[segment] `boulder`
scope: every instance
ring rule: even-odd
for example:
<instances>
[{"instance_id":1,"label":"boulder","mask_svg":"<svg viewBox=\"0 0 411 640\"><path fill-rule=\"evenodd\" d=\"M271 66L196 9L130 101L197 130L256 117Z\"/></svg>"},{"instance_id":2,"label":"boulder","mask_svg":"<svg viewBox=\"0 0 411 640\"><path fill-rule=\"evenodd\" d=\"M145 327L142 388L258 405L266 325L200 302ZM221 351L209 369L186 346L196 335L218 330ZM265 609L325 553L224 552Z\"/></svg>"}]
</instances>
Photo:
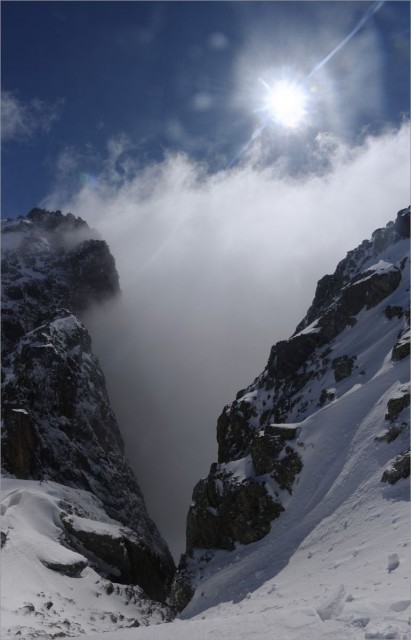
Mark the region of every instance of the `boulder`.
<instances>
[{"instance_id":1,"label":"boulder","mask_svg":"<svg viewBox=\"0 0 411 640\"><path fill-rule=\"evenodd\" d=\"M321 391L318 404L318 407L322 407L328 402L332 402L335 398L335 392L328 389L323 388Z\"/></svg>"},{"instance_id":2,"label":"boulder","mask_svg":"<svg viewBox=\"0 0 411 640\"><path fill-rule=\"evenodd\" d=\"M60 573L69 577L79 577L83 570L86 568L88 564L87 560L82 561L78 561L70 563L66 563L50 562L45 560L41 560L42 564L51 570Z\"/></svg>"},{"instance_id":3,"label":"boulder","mask_svg":"<svg viewBox=\"0 0 411 640\"><path fill-rule=\"evenodd\" d=\"M392 398L388 401L387 406L387 412L384 418L392 422L396 420L396 419L403 410L410 405L410 393L407 391L400 396Z\"/></svg>"},{"instance_id":4,"label":"boulder","mask_svg":"<svg viewBox=\"0 0 411 640\"><path fill-rule=\"evenodd\" d=\"M410 355L410 331L408 327L404 332L401 332L393 348L392 353L392 360L396 362L402 360Z\"/></svg>"},{"instance_id":5,"label":"boulder","mask_svg":"<svg viewBox=\"0 0 411 640\"><path fill-rule=\"evenodd\" d=\"M354 370L356 361L356 356L343 355L343 356L333 359L331 365L334 372L335 381L338 382L350 376Z\"/></svg>"},{"instance_id":6,"label":"boulder","mask_svg":"<svg viewBox=\"0 0 411 640\"><path fill-rule=\"evenodd\" d=\"M405 422L400 425L396 425L390 426L387 430L375 437L375 440L379 442L384 442L389 443L395 440L409 425Z\"/></svg>"},{"instance_id":7,"label":"boulder","mask_svg":"<svg viewBox=\"0 0 411 640\"><path fill-rule=\"evenodd\" d=\"M386 482L392 485L399 481L401 479L410 477L410 450L409 448L399 455L394 458L386 469L385 469L381 479L382 482Z\"/></svg>"}]
</instances>

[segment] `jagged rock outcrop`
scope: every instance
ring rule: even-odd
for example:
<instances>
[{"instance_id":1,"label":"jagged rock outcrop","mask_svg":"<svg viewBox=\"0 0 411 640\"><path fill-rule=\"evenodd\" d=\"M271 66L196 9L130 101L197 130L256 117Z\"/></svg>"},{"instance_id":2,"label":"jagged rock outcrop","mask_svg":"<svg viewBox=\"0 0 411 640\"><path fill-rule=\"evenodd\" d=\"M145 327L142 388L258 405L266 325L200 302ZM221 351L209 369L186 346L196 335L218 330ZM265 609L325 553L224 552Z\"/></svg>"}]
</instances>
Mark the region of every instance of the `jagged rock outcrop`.
<instances>
[{"instance_id":1,"label":"jagged rock outcrop","mask_svg":"<svg viewBox=\"0 0 411 640\"><path fill-rule=\"evenodd\" d=\"M103 373L92 349L90 335L79 319L89 306L120 294L118 275L107 244L82 220L71 215L34 209L24 218L6 221L3 226L3 315L2 394L4 426L2 436L3 471L17 478L51 481L90 492L100 500L108 517L122 527L121 535L107 538L77 530L69 517L65 517L66 544L80 548L100 573L124 584L140 585L149 598L162 602L166 600L174 572L174 563L166 545L147 512L142 494L124 456L124 446L108 397ZM81 562L65 574L81 572Z\"/></svg>"},{"instance_id":2,"label":"jagged rock outcrop","mask_svg":"<svg viewBox=\"0 0 411 640\"><path fill-rule=\"evenodd\" d=\"M401 389L401 395L390 398L387 404L387 412L385 418L391 422L395 421L403 410L410 406L410 394L409 389L406 387Z\"/></svg>"},{"instance_id":3,"label":"jagged rock outcrop","mask_svg":"<svg viewBox=\"0 0 411 640\"><path fill-rule=\"evenodd\" d=\"M2 349L3 358L14 345L18 339L44 322L46 315L52 316L58 308L67 308L75 315L79 315L95 302L101 302L120 293L118 277L113 258L105 241L99 239L97 231L89 228L86 222L69 214L65 216L60 212L49 212L34 208L27 217L2 223L2 245L3 249L2 266Z\"/></svg>"},{"instance_id":4,"label":"jagged rock outcrop","mask_svg":"<svg viewBox=\"0 0 411 640\"><path fill-rule=\"evenodd\" d=\"M409 448L399 455L394 458L389 465L385 470L382 476L381 481L392 485L397 483L400 479L404 478L408 478L410 475L410 450Z\"/></svg>"},{"instance_id":5,"label":"jagged rock outcrop","mask_svg":"<svg viewBox=\"0 0 411 640\"><path fill-rule=\"evenodd\" d=\"M373 233L371 240L365 240L339 263L334 274L324 276L318 283L313 303L289 340L280 341L272 347L266 368L249 387L240 391L234 401L225 407L217 422L218 462L211 465L209 476L196 484L187 518L187 550L180 563L173 586L173 595L177 607L184 608L193 595L203 567L211 557L212 549L233 550L238 543L246 544L259 540L269 532L273 520L280 517L292 497L293 489L303 468L305 441L303 421L337 400L341 394L361 383L367 373L362 367L362 362L367 361L360 353L342 350L340 335L355 336L357 324L368 313L378 313L378 323L390 323L390 336L396 328L396 339L390 345L392 363L398 362L409 355L408 250L410 208L399 211L395 221ZM410 425L401 412L409 403L409 395L405 392L388 403L388 420L402 419L401 424L391 424L389 436L382 435L378 442L390 443ZM389 483L409 474L409 453L395 459L383 479ZM346 339L347 344L359 344L354 340ZM236 508L232 508L234 495Z\"/></svg>"},{"instance_id":6,"label":"jagged rock outcrop","mask_svg":"<svg viewBox=\"0 0 411 640\"><path fill-rule=\"evenodd\" d=\"M187 519L187 548L190 552L194 547L211 548L234 549L236 542L246 544L262 538L269 530L271 521L283 510L281 504L273 501L263 485L252 478L248 478L243 481L239 481L235 474L223 468L219 465L214 465L208 478L199 482L194 490L193 497L194 505L190 508Z\"/></svg>"}]
</instances>

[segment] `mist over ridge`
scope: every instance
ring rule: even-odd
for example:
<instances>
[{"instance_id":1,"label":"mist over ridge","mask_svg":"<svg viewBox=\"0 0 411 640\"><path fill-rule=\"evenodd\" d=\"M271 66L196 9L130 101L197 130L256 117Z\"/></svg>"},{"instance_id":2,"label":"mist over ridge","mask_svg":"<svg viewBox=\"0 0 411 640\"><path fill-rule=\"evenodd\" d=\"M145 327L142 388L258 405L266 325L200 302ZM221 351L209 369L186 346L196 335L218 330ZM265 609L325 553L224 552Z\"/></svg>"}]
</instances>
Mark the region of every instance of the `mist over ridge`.
<instances>
[{"instance_id":1,"label":"mist over ridge","mask_svg":"<svg viewBox=\"0 0 411 640\"><path fill-rule=\"evenodd\" d=\"M409 127L405 123L399 131L365 139L361 146L350 148L340 142L322 150L321 167L326 160L331 169L295 179L279 168L259 166L257 149L240 167L211 176L185 156L168 156L163 162L141 171L128 164L127 174L120 173L114 150L96 184L84 184L79 191L68 194L56 185L56 190L42 203L47 207L71 211L99 230L114 255L120 277L122 299L88 314L87 322L108 383L109 394L126 444L126 454L135 470L149 510L176 557L183 548L185 519L193 486L205 474L216 453L215 426L221 409L264 368L271 344L290 335L312 301L317 280L327 272L333 271L338 261L378 227L386 224L409 200Z\"/></svg>"}]
</instances>

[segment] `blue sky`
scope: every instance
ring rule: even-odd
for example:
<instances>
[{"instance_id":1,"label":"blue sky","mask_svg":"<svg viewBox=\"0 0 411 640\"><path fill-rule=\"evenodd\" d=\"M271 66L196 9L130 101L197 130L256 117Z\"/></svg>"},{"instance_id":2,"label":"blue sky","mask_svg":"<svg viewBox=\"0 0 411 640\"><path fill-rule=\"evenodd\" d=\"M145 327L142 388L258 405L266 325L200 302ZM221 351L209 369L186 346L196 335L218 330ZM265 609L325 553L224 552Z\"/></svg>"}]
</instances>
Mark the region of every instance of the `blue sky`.
<instances>
[{"instance_id":1,"label":"blue sky","mask_svg":"<svg viewBox=\"0 0 411 640\"><path fill-rule=\"evenodd\" d=\"M143 166L154 160L159 161L170 151L184 151L214 172L240 161L251 138L262 124L260 112L265 96L261 80L269 84L284 76L303 83L309 74L350 33L375 3L357 2L12 2L2 2L2 83L3 97L2 216L23 214L40 202L63 175L71 189L98 174L107 158L107 147L122 138L123 146L116 163L121 173L125 161ZM318 132L336 135L342 140L355 141L367 131L378 132L389 126L397 126L409 109L409 2L386 2L370 17L354 37L310 78L310 117L297 135L269 121L260 142L266 147L265 163L286 153L291 173L306 168L307 151Z\"/></svg>"}]
</instances>

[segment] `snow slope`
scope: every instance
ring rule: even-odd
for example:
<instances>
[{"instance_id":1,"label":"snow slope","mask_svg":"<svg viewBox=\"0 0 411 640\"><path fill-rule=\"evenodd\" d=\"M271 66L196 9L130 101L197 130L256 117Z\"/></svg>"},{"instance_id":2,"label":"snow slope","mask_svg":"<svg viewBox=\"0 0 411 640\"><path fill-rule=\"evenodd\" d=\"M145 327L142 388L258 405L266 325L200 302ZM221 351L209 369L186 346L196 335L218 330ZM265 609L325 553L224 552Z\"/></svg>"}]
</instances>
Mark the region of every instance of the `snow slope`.
<instances>
[{"instance_id":1,"label":"snow slope","mask_svg":"<svg viewBox=\"0 0 411 640\"><path fill-rule=\"evenodd\" d=\"M25 639L36 638L70 637L101 629L107 630L163 622L171 617L169 609L149 600L141 587L113 583L101 576L101 563L78 544L76 552L63 520L75 521L76 529L95 533L108 539L120 539L125 526L107 516L100 500L88 492L64 486L54 482L14 479L3 479L1 488L2 564L1 580L2 610L2 639L21 637ZM94 569L96 562L99 566L100 575ZM107 567L107 573L111 573L114 567Z\"/></svg>"},{"instance_id":2,"label":"snow slope","mask_svg":"<svg viewBox=\"0 0 411 640\"><path fill-rule=\"evenodd\" d=\"M409 357L394 358L397 347L407 336L407 310L409 306L409 238L386 242L383 229L374 236L375 246L366 245L359 264L351 259L341 265L349 271L347 278L358 285L370 284L372 274L385 275L401 271L401 280L379 303L363 305L352 323L334 337L327 346L333 363L347 355L353 358L352 371L338 380L334 366L316 368L316 355L306 361L305 371L314 370L287 416L287 423L299 427L296 446L304 464L292 488L292 495L280 494L285 511L272 522L270 534L250 545L236 544L235 551L195 549L187 561L195 590L193 598L180 616L182 622L172 624L167 631L161 628L139 633L136 638L243 638L292 640L398 638L409 638L411 609L409 552L410 544L409 476L391 484L382 481L384 473L409 446ZM241 398L252 402L261 413L268 394L258 379ZM250 473L251 461L249 455L225 464L239 480ZM308 318L301 331L316 331L316 323ZM330 392L324 404L318 401L324 389Z\"/></svg>"}]
</instances>

